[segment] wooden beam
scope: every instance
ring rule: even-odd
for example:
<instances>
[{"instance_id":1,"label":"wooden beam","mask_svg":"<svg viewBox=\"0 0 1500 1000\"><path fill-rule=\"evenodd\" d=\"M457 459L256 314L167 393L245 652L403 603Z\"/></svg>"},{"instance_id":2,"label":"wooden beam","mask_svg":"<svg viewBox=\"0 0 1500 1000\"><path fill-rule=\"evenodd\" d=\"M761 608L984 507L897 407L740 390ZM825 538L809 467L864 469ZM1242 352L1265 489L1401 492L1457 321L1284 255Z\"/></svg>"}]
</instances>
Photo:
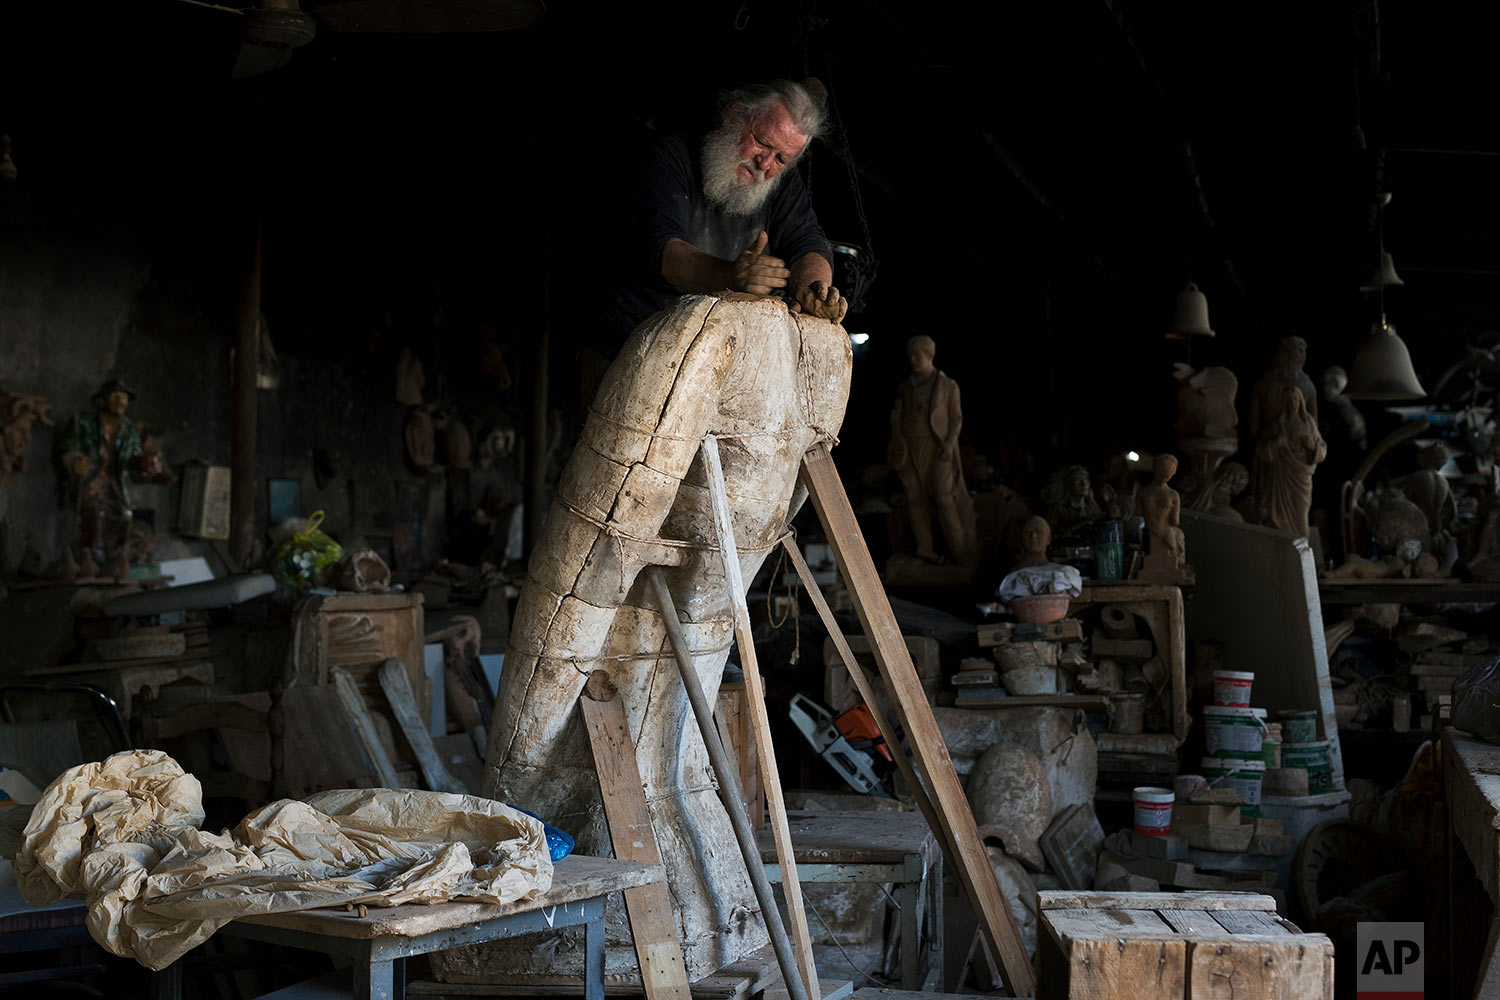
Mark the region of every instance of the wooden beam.
<instances>
[{"instance_id":1,"label":"wooden beam","mask_svg":"<svg viewBox=\"0 0 1500 1000\"><path fill-rule=\"evenodd\" d=\"M409 682L407 669L400 659L392 657L385 660L379 669L378 682L390 705L394 716L414 755L429 789L441 792L467 794L467 789L449 773L433 742L426 722L419 711Z\"/></svg>"},{"instance_id":2,"label":"wooden beam","mask_svg":"<svg viewBox=\"0 0 1500 1000\"><path fill-rule=\"evenodd\" d=\"M1033 995L1036 983L1024 946L990 863L971 811L892 610L827 446L819 443L803 457L803 477L816 512L825 531L867 637L878 668L909 741L916 770L932 798L939 825L937 832L972 904L992 954L998 958L1012 995Z\"/></svg>"},{"instance_id":3,"label":"wooden beam","mask_svg":"<svg viewBox=\"0 0 1500 1000\"><path fill-rule=\"evenodd\" d=\"M604 671L595 671L586 683L580 705L595 764L615 858L657 865L661 864L635 751L623 707L613 684ZM667 886L663 881L624 890L624 900L647 1000L691 1000L689 983Z\"/></svg>"},{"instance_id":4,"label":"wooden beam","mask_svg":"<svg viewBox=\"0 0 1500 1000\"><path fill-rule=\"evenodd\" d=\"M808 996L816 1000L822 996L812 949L812 943L799 883L781 783L773 749L763 683L759 673L738 553L728 503L727 490L715 437L706 434L702 446L715 525L733 617L735 634L746 687L746 708L756 746L781 876L794 948Z\"/></svg>"}]
</instances>

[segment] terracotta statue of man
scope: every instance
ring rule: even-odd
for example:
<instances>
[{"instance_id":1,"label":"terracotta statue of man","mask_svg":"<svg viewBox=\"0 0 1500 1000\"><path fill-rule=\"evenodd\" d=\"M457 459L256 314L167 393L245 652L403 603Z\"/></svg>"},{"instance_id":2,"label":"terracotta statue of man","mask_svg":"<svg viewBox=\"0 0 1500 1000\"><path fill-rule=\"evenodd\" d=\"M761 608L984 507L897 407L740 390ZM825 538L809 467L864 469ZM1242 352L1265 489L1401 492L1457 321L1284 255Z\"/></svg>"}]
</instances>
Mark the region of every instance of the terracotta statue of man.
<instances>
[{"instance_id":1,"label":"terracotta statue of man","mask_svg":"<svg viewBox=\"0 0 1500 1000\"><path fill-rule=\"evenodd\" d=\"M101 566L117 563L125 554L133 514L126 477L135 473L143 451L137 425L125 415L136 394L120 380L105 382L92 398L95 409L78 413L69 423L61 438L62 466L68 475L66 500L77 508L79 541L91 561Z\"/></svg>"},{"instance_id":2,"label":"terracotta statue of man","mask_svg":"<svg viewBox=\"0 0 1500 1000\"><path fill-rule=\"evenodd\" d=\"M1314 469L1326 456L1326 445L1317 428L1316 419L1307 408L1304 394L1294 385L1283 386L1279 414L1266 428L1256 450L1257 492L1266 512L1265 525L1305 537L1309 534L1308 517L1312 499Z\"/></svg>"},{"instance_id":3,"label":"terracotta statue of man","mask_svg":"<svg viewBox=\"0 0 1500 1000\"><path fill-rule=\"evenodd\" d=\"M1022 567L1038 566L1048 562L1047 547L1051 538L1051 528L1045 518L1033 515L1022 524L1021 533L1022 558L1020 563Z\"/></svg>"},{"instance_id":4,"label":"terracotta statue of man","mask_svg":"<svg viewBox=\"0 0 1500 1000\"><path fill-rule=\"evenodd\" d=\"M887 455L889 464L897 471L905 491L918 557L929 562L943 561L934 548L932 520L936 514L949 553L959 565L972 566L978 563L977 528L973 506L966 487L959 458L958 437L963 424L958 383L934 367L935 343L932 338L921 334L907 341L907 355L912 375L901 383L891 417L891 437Z\"/></svg>"},{"instance_id":5,"label":"terracotta statue of man","mask_svg":"<svg viewBox=\"0 0 1500 1000\"><path fill-rule=\"evenodd\" d=\"M1185 538L1180 526L1181 499L1177 491L1167 484L1177 471L1179 462L1174 455L1164 454L1156 458L1153 467L1153 481L1138 493L1136 501L1136 515L1144 518L1148 540L1148 552L1138 578L1149 582L1168 584L1193 581L1193 574L1185 559Z\"/></svg>"}]
</instances>

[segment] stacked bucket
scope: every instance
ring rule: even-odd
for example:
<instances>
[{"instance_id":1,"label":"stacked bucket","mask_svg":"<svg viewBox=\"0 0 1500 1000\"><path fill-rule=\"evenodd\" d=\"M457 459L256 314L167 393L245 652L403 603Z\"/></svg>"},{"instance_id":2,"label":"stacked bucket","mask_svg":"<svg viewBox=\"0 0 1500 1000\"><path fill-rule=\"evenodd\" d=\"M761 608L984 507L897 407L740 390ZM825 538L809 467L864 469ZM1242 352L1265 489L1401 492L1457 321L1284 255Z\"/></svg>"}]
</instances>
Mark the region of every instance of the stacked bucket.
<instances>
[{"instance_id":1,"label":"stacked bucket","mask_svg":"<svg viewBox=\"0 0 1500 1000\"><path fill-rule=\"evenodd\" d=\"M1251 672L1216 670L1214 674L1214 706L1204 708L1206 754L1201 763L1202 774L1212 786L1236 788L1243 800L1241 811L1242 817L1257 817L1260 811L1262 778L1266 769L1275 766L1274 753L1277 745L1268 739L1267 710L1250 706L1250 696L1255 674Z\"/></svg>"}]
</instances>

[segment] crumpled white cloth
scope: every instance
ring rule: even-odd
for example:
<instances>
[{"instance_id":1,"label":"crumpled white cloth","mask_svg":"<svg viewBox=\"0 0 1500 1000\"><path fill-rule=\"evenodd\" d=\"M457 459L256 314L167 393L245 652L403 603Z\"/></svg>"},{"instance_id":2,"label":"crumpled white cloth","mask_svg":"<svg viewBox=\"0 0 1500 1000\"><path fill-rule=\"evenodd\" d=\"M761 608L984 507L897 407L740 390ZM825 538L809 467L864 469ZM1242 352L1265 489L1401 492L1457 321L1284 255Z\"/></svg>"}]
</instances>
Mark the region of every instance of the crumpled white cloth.
<instances>
[{"instance_id":1,"label":"crumpled white cloth","mask_svg":"<svg viewBox=\"0 0 1500 1000\"><path fill-rule=\"evenodd\" d=\"M250 813L231 831L215 834L197 828L204 818L200 783L163 752L135 750L67 770L49 785L31 814L15 864L21 896L33 906L47 905L67 895L88 899L87 927L101 947L153 969L163 969L236 917L356 903L387 906L452 901L504 903L533 898L551 887L552 866L541 822L503 803L467 795L400 789L348 789L318 793L305 801L279 800Z\"/></svg>"},{"instance_id":2,"label":"crumpled white cloth","mask_svg":"<svg viewBox=\"0 0 1500 1000\"><path fill-rule=\"evenodd\" d=\"M997 596L1007 603L1017 598L1045 594L1067 594L1075 598L1082 594L1082 575L1075 566L1053 563L1044 564L1017 569L1006 576L997 590Z\"/></svg>"}]
</instances>

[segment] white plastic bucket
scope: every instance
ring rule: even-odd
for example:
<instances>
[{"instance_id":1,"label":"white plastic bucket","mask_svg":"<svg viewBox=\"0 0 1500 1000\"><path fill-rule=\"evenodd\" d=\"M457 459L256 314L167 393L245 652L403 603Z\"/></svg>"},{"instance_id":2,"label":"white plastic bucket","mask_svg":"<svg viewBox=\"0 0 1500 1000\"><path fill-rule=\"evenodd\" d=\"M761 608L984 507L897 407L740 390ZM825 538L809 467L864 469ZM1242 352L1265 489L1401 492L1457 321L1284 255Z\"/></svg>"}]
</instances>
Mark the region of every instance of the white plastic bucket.
<instances>
[{"instance_id":1,"label":"white plastic bucket","mask_svg":"<svg viewBox=\"0 0 1500 1000\"><path fill-rule=\"evenodd\" d=\"M1282 755L1284 766L1291 768L1304 768L1308 774L1309 795L1322 794L1332 790L1331 783L1331 747L1328 740L1296 744L1289 743L1282 746Z\"/></svg>"},{"instance_id":2,"label":"white plastic bucket","mask_svg":"<svg viewBox=\"0 0 1500 1000\"><path fill-rule=\"evenodd\" d=\"M1264 738L1266 730L1264 709L1215 706L1202 708L1205 727L1205 741L1207 756L1217 758L1262 759Z\"/></svg>"},{"instance_id":3,"label":"white plastic bucket","mask_svg":"<svg viewBox=\"0 0 1500 1000\"><path fill-rule=\"evenodd\" d=\"M1251 672L1215 670L1213 677L1215 705L1223 707L1248 707L1255 674Z\"/></svg>"},{"instance_id":4,"label":"white plastic bucket","mask_svg":"<svg viewBox=\"0 0 1500 1000\"><path fill-rule=\"evenodd\" d=\"M1170 831L1175 794L1171 789L1144 786L1135 788L1133 792L1134 808L1134 829L1137 835L1146 836L1165 837Z\"/></svg>"},{"instance_id":5,"label":"white plastic bucket","mask_svg":"<svg viewBox=\"0 0 1500 1000\"><path fill-rule=\"evenodd\" d=\"M1239 792L1243 801L1241 808L1241 817L1255 817L1259 815L1262 779L1265 766L1263 761L1254 760L1203 758L1200 769L1212 787L1232 787Z\"/></svg>"}]
</instances>

